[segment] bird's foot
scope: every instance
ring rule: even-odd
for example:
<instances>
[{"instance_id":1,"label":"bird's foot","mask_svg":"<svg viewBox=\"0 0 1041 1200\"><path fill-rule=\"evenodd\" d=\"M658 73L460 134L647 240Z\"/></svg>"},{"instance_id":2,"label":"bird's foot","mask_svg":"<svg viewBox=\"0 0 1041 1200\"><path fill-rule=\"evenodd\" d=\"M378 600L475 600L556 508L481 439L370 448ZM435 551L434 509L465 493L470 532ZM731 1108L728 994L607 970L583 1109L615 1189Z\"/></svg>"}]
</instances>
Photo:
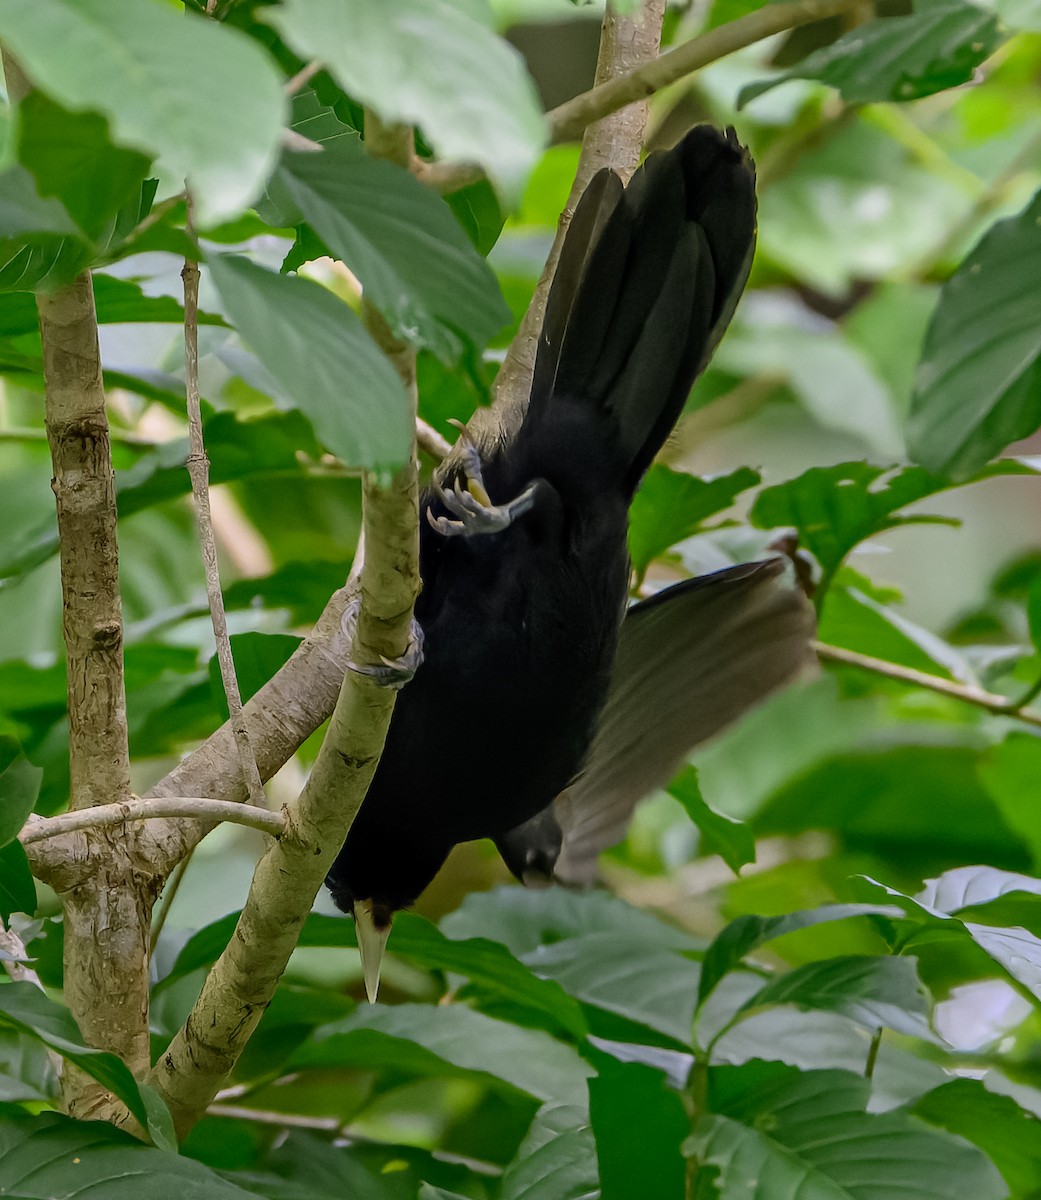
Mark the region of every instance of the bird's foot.
<instances>
[{"instance_id":1,"label":"bird's foot","mask_svg":"<svg viewBox=\"0 0 1041 1200\"><path fill-rule=\"evenodd\" d=\"M347 668L355 673L371 678L377 685L400 691L412 679L424 660L424 632L414 617L410 625L407 649L397 659L381 656L382 662L378 664L360 664L350 657L347 662ZM352 644L352 653L361 598L355 596L348 604L341 621L342 627Z\"/></svg>"},{"instance_id":2,"label":"bird's foot","mask_svg":"<svg viewBox=\"0 0 1041 1200\"><path fill-rule=\"evenodd\" d=\"M443 516L435 516L429 506L426 511L427 522L444 537L483 535L497 533L509 527L516 518L529 511L534 504L535 484L531 485L507 504L493 505L484 483L481 462L477 449L465 428L459 424L465 486L458 479L448 488L435 483L433 489L441 503L455 519Z\"/></svg>"}]
</instances>

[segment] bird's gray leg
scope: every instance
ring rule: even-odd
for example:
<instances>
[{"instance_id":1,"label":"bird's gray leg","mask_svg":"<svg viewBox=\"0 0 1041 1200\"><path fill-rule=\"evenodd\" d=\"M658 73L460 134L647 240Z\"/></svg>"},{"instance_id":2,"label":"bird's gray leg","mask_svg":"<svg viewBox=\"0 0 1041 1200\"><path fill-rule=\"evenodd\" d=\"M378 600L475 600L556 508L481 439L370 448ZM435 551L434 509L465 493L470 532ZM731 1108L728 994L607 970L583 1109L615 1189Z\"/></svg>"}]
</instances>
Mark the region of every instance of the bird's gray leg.
<instances>
[{"instance_id":1,"label":"bird's gray leg","mask_svg":"<svg viewBox=\"0 0 1041 1200\"><path fill-rule=\"evenodd\" d=\"M398 658L392 659L382 656L382 665L359 664L352 657L347 660L347 669L370 678L379 685L398 691L411 681L424 659L424 632L414 617L410 625L408 645L405 653ZM361 599L356 596L348 604L341 619L341 627L351 643L352 654Z\"/></svg>"},{"instance_id":2,"label":"bird's gray leg","mask_svg":"<svg viewBox=\"0 0 1041 1200\"><path fill-rule=\"evenodd\" d=\"M481 461L477 449L464 428L461 439L465 487L457 480L448 488L434 482L433 490L443 505L456 519L434 515L429 506L426 511L427 521L436 531L446 537L492 534L506 529L520 516L529 511L534 506L537 483L532 483L514 499L503 505L493 504L484 485Z\"/></svg>"}]
</instances>

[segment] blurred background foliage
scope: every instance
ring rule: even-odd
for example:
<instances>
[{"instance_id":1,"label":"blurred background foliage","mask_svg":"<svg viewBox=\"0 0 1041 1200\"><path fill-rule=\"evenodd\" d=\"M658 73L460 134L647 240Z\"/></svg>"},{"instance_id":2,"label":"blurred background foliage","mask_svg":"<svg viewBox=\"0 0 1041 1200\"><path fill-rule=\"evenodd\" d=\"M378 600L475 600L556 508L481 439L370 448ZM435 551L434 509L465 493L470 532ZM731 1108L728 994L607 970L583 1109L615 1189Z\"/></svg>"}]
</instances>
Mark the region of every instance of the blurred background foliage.
<instances>
[{"instance_id":1,"label":"blurred background foliage","mask_svg":"<svg viewBox=\"0 0 1041 1200\"><path fill-rule=\"evenodd\" d=\"M696 1100L705 1114L686 1149L703 1163L697 1197L780 1197L787 1182L824 1170L841 1196L1041 1196L1041 928L1041 750L1035 724L870 670L828 662L820 674L777 696L693 757L693 768L640 808L628 838L602 861L607 890L586 896L514 888L489 844L463 847L391 939L380 1008L364 1009L351 930L324 897L229 1094L189 1137L185 1152L241 1188L269 1196L563 1197L681 1195L692 1022L698 1000ZM1041 286L1037 190L1041 181L1041 7L1033 0L916 2L858 29L824 21L733 54L653 97L648 146L669 145L695 121L734 124L759 166L760 240L751 282L732 326L633 509L632 547L642 590L753 557L793 530L815 581L821 642L1018 702L1041 680ZM188 495L176 206L139 245L124 243L94 275L117 470L128 706L135 791L143 791L225 718ZM285 662L349 570L360 522L358 473L327 452L309 409L285 395L263 352L232 329L233 299L203 271L201 372L216 529L239 682L247 698ZM0 734L44 771L37 812L60 812L69 791L60 590L35 312L26 291L0 293ZM471 296L444 293L471 324L458 330L421 294L420 416L448 437L482 403L540 272L577 163L577 146L534 147L529 176L473 184L447 198L461 229L494 269L511 318L501 329ZM245 894L262 836L224 825L200 846L168 911L157 949L153 1028L157 1053L185 1017L200 981ZM590 86L602 11L566 0L440 5L491 21L523 54L548 108ZM232 249L275 271L287 262L357 307L357 279L322 254L335 237L292 211L293 167L283 167L260 203L244 213L215 210L202 232L208 253ZM64 202L96 260L105 222L45 185L49 134L69 118L56 97L23 106L19 165ZM293 101L293 126L322 142L353 137L362 100L324 70ZM54 1085L41 1043L0 1029L0 1101L44 1108ZM785 1127L777 1095L800 1120L851 1121L883 1171L868 1185ZM291 74L307 59L291 9L242 2L226 18ZM45 984L60 988L60 906L41 888L37 915L19 918ZM748 0L670 6L665 41L675 46L759 7ZM299 788L315 748L308 742L268 787L273 805ZM9 172L0 230L12 239L18 198ZM1001 351L1010 329L1026 346L1006 379ZM99 119L95 136L110 179L117 151ZM741 1189L733 1163L772 1183ZM67 1129L43 1121L40 1136L64 1147ZM748 1131L779 1121L768 1149Z\"/></svg>"}]
</instances>

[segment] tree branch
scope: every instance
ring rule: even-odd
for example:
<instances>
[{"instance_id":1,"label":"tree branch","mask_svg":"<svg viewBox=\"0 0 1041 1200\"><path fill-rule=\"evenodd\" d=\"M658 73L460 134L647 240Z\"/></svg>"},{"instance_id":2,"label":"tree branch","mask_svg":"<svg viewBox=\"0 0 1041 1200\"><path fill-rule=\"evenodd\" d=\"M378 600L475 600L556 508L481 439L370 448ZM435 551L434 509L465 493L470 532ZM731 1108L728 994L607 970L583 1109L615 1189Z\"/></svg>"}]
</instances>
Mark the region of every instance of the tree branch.
<instances>
[{"instance_id":1,"label":"tree branch","mask_svg":"<svg viewBox=\"0 0 1041 1200\"><path fill-rule=\"evenodd\" d=\"M64 636L67 652L71 793L73 811L130 798L130 774L122 654L122 629L113 474L91 277L86 274L54 294L37 294L43 352L47 432L51 448L60 541ZM63 893L65 998L88 1044L117 1053L134 1072L143 1072L149 1063L147 937L152 897L140 883L134 846L99 834L80 845L80 860L91 864L78 887ZM63 1077L63 1100L69 1115L104 1114L112 1099L99 1084L71 1068Z\"/></svg>"},{"instance_id":2,"label":"tree branch","mask_svg":"<svg viewBox=\"0 0 1041 1200\"><path fill-rule=\"evenodd\" d=\"M70 812L47 818L31 817L19 835L22 844L27 847L41 841L79 831L123 825L127 822L168 818L205 819L212 822L230 822L254 828L277 837L284 831L285 821L281 814L241 803L193 797L163 797L148 799L137 799Z\"/></svg>"},{"instance_id":3,"label":"tree branch","mask_svg":"<svg viewBox=\"0 0 1041 1200\"><path fill-rule=\"evenodd\" d=\"M632 103L646 98L684 77L726 56L775 34L856 8L861 0L792 0L788 3L769 4L671 50L658 58L602 83L557 107L547 114L551 143L576 140L591 123Z\"/></svg>"},{"instance_id":4,"label":"tree branch","mask_svg":"<svg viewBox=\"0 0 1041 1200\"><path fill-rule=\"evenodd\" d=\"M1032 726L1041 727L1041 713L1025 707L1035 693L1033 687L1021 701L1010 701L1007 697L978 688L953 682L923 672L849 650L820 643L814 643L814 649L820 659L860 669L914 686L921 687L984 709L997 715L1009 716Z\"/></svg>"},{"instance_id":5,"label":"tree branch","mask_svg":"<svg viewBox=\"0 0 1041 1200\"><path fill-rule=\"evenodd\" d=\"M261 858L232 939L206 979L192 1012L148 1078L171 1109L176 1127L182 1134L204 1114L258 1024L298 939L301 928L376 771L397 694L363 673L346 671L328 732L302 794L284 809L286 831ZM363 480L363 533L366 550L360 573L360 604L352 653L353 661L378 663L404 655L409 642L414 601L420 586L418 563L418 473L414 452L388 488L379 488L369 475ZM415 421L415 355L410 349L394 341L376 313L367 311L367 324L393 360L410 398ZM368 145L387 158L411 154L411 129L383 127L372 114L365 114Z\"/></svg>"},{"instance_id":6,"label":"tree branch","mask_svg":"<svg viewBox=\"0 0 1041 1200\"><path fill-rule=\"evenodd\" d=\"M264 807L264 792L249 732L242 714L242 704L227 626L210 505L209 488L209 462L203 438L199 385L198 314L199 268L196 262L186 258L183 269L186 408L189 428L189 453L186 464L190 476L200 547L206 582L208 602L222 684L228 706L238 759L250 803L258 807ZM187 203L187 228L190 236L194 237L194 205L189 191Z\"/></svg>"}]
</instances>

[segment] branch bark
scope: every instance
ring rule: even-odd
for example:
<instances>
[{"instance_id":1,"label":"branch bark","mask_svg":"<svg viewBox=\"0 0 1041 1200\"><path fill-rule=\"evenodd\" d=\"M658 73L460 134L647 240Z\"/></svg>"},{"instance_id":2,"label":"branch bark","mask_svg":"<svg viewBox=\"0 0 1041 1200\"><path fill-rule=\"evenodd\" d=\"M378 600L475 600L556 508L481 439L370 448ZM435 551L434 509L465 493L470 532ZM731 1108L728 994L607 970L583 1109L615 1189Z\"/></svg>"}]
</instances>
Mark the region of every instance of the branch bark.
<instances>
[{"instance_id":1,"label":"branch bark","mask_svg":"<svg viewBox=\"0 0 1041 1200\"><path fill-rule=\"evenodd\" d=\"M794 0L788 3L770 4L717 28L633 69L621 73L557 107L547 115L551 142L555 143L576 140L591 123L632 103L646 98L684 77L730 54L775 34L856 8L862 0Z\"/></svg>"},{"instance_id":2,"label":"branch bark","mask_svg":"<svg viewBox=\"0 0 1041 1200\"><path fill-rule=\"evenodd\" d=\"M302 794L284 809L286 831L261 858L232 939L207 978L191 1014L149 1076L171 1110L178 1133L185 1132L205 1113L259 1022L298 939L301 928L376 771L397 694L363 674L348 669L343 679L330 727ZM409 643L413 607L420 585L418 558L418 472L414 447L409 461L386 490L367 477L363 482L363 534L366 550L360 573L360 605L351 655L354 662L375 664L404 655ZM394 340L378 315L370 310L365 313L369 327L391 359L408 391L415 419L416 384L414 352ZM381 156L407 161L413 141L410 128L385 126L366 113L366 140Z\"/></svg>"},{"instance_id":3,"label":"branch bark","mask_svg":"<svg viewBox=\"0 0 1041 1200\"><path fill-rule=\"evenodd\" d=\"M122 629L113 474L91 278L86 273L60 292L37 295L43 353L47 431L51 448L60 542L64 635L67 652L71 790L70 805L74 811L130 798L130 775L122 655ZM88 1044L117 1053L137 1075L149 1064L147 938L153 896L142 883L135 846L98 831L79 844L81 859L93 865L64 895L64 996ZM112 1099L106 1090L72 1068L63 1074L63 1103L73 1116L105 1114Z\"/></svg>"},{"instance_id":4,"label":"branch bark","mask_svg":"<svg viewBox=\"0 0 1041 1200\"><path fill-rule=\"evenodd\" d=\"M285 829L285 821L281 814L250 805L198 797L165 797L149 799L136 799L62 814L49 818L31 817L19 835L24 847L79 831L120 826L128 822L172 818L204 819L210 822L230 822L254 828L278 837Z\"/></svg>"}]
</instances>

